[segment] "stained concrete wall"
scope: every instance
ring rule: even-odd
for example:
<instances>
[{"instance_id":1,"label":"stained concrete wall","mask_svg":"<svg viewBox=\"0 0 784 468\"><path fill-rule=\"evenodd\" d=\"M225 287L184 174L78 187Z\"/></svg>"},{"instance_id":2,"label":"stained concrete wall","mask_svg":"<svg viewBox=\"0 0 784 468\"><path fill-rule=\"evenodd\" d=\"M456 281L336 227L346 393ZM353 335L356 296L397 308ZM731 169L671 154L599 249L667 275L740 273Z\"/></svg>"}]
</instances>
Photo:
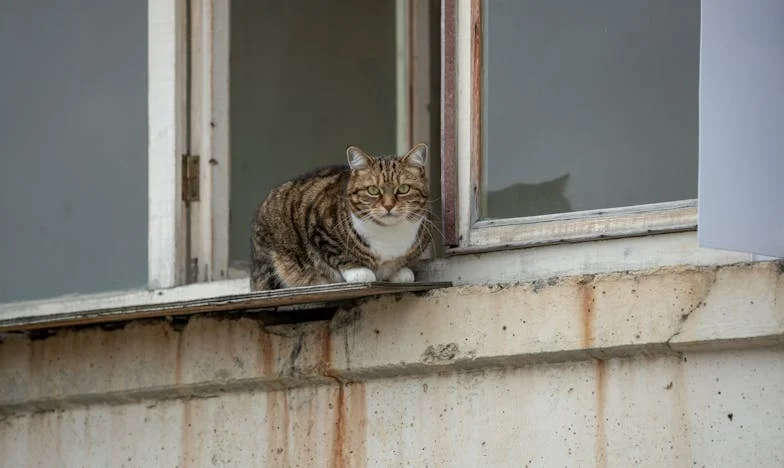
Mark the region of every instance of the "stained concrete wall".
<instances>
[{"instance_id":1,"label":"stained concrete wall","mask_svg":"<svg viewBox=\"0 0 784 468\"><path fill-rule=\"evenodd\" d=\"M459 287L429 293L374 299L339 312L331 321L269 327L249 318L193 318L183 329L162 321L135 322L113 332L95 328L63 331L45 339L6 336L0 347L0 464L7 466L304 466L782 466L784 459L784 277L779 263L716 267L676 268L575 277L516 284Z\"/></svg>"}]
</instances>

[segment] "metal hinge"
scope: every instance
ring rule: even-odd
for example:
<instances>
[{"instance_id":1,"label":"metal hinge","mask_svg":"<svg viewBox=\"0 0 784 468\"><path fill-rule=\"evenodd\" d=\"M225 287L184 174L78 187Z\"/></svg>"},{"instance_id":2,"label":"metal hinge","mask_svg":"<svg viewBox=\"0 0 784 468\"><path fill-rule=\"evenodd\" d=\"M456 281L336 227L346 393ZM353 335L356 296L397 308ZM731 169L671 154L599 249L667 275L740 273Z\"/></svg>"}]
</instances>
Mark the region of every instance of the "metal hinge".
<instances>
[{"instance_id":1,"label":"metal hinge","mask_svg":"<svg viewBox=\"0 0 784 468\"><path fill-rule=\"evenodd\" d=\"M182 200L188 202L199 201L200 189L200 158L198 155L182 154Z\"/></svg>"}]
</instances>

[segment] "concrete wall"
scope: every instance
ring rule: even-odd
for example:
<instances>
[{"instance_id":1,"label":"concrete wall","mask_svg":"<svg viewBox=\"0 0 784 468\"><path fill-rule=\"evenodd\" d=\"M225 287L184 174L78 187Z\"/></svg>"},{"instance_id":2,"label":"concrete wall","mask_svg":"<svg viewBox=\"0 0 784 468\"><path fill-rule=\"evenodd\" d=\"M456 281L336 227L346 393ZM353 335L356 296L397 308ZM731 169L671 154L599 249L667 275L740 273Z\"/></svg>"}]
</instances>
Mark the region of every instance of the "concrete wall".
<instances>
[{"instance_id":1,"label":"concrete wall","mask_svg":"<svg viewBox=\"0 0 784 468\"><path fill-rule=\"evenodd\" d=\"M331 321L268 327L250 318L193 318L183 329L162 321L136 322L114 332L95 328L62 331L43 340L7 335L0 346L0 465L9 466L527 466L780 467L784 462L784 275L780 263L715 267L671 268L555 279L528 283L450 288L418 296L382 297L339 312Z\"/></svg>"},{"instance_id":2,"label":"concrete wall","mask_svg":"<svg viewBox=\"0 0 784 468\"><path fill-rule=\"evenodd\" d=\"M147 1L96 0L68 1L40 3L23 0L0 0L0 142L0 302L45 298L71 293L90 293L146 286L147 270Z\"/></svg>"}]
</instances>

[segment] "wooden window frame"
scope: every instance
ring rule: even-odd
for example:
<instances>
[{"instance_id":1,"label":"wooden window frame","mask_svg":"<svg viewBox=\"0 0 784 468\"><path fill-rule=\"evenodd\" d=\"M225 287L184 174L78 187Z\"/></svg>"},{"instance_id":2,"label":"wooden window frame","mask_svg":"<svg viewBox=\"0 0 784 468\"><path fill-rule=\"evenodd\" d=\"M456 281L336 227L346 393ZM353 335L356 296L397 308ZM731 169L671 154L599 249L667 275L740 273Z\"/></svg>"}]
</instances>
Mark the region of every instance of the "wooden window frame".
<instances>
[{"instance_id":1,"label":"wooden window frame","mask_svg":"<svg viewBox=\"0 0 784 468\"><path fill-rule=\"evenodd\" d=\"M187 114L187 51L186 46L187 28L185 0L148 0L148 254L148 289L171 288L184 283L187 262L185 218L186 206L182 201L182 167L180 155L186 154L188 143L185 131Z\"/></svg>"},{"instance_id":2,"label":"wooden window frame","mask_svg":"<svg viewBox=\"0 0 784 468\"><path fill-rule=\"evenodd\" d=\"M166 289L194 283L228 279L229 169L229 38L228 31L230 2L219 0L148 0L148 203L148 289ZM198 197L186 201L183 192L184 155L198 156Z\"/></svg>"},{"instance_id":3,"label":"wooden window frame","mask_svg":"<svg viewBox=\"0 0 784 468\"><path fill-rule=\"evenodd\" d=\"M695 230L697 225L697 199L549 215L493 220L479 220L478 211L482 174L482 0L442 0L442 108L441 150L442 172L443 232L447 254L469 253L552 244Z\"/></svg>"}]
</instances>

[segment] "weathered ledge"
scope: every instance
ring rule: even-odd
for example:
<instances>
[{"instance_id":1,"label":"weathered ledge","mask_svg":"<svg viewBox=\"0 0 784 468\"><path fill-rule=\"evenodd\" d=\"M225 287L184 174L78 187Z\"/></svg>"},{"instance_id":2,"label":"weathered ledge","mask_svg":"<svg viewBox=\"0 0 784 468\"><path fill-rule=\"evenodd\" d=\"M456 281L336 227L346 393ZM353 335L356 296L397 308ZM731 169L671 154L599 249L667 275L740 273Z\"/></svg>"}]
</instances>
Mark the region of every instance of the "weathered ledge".
<instances>
[{"instance_id":1,"label":"weathered ledge","mask_svg":"<svg viewBox=\"0 0 784 468\"><path fill-rule=\"evenodd\" d=\"M332 320L288 325L265 326L252 318L195 317L179 328L163 320L134 322L122 329L107 332L98 327L61 331L43 340L8 336L0 345L0 415L91 404L118 404L152 398L207 397L225 392L263 390L351 381L577 360L784 345L784 275L780 263L770 262L716 267L674 268L563 278L516 284L446 288L418 295L410 294L370 298L349 309L341 309Z\"/></svg>"}]
</instances>

